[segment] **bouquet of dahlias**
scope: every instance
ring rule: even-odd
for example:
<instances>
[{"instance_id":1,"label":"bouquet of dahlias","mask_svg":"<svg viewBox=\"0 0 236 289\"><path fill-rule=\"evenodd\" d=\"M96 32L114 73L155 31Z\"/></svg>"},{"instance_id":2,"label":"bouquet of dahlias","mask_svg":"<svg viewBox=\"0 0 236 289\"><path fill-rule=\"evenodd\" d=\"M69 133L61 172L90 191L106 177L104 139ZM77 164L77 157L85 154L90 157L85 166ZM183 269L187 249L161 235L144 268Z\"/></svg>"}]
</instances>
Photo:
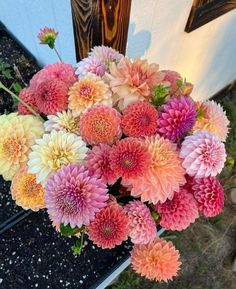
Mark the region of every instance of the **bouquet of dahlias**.
<instances>
[{"instance_id":1,"label":"bouquet of dahlias","mask_svg":"<svg viewBox=\"0 0 236 289\"><path fill-rule=\"evenodd\" d=\"M87 57L78 63L76 68L61 61L44 67L31 79L29 87L22 89L18 97L10 92L15 97L19 99L18 112L0 116L0 172L5 180L12 180L11 194L17 205L35 211L46 208L53 225L64 236L76 236L81 239L81 251L84 233L97 246L103 248L113 248L129 238L134 245L131 254L131 262L135 271L149 279L161 281L166 281L176 276L181 264L179 253L171 242L157 237L157 224L168 230L184 230L202 214L207 217L214 217L222 211L224 200L223 188L216 177L223 169L226 156L224 143L228 133L229 122L221 106L214 101L196 102L191 98L192 85L188 83L176 72L168 70L160 71L157 64L140 59L132 60L109 47L98 46L93 48ZM57 33L52 29L44 28L39 35L42 44L47 44L54 50ZM10 91L0 83L1 88Z\"/></svg>"}]
</instances>

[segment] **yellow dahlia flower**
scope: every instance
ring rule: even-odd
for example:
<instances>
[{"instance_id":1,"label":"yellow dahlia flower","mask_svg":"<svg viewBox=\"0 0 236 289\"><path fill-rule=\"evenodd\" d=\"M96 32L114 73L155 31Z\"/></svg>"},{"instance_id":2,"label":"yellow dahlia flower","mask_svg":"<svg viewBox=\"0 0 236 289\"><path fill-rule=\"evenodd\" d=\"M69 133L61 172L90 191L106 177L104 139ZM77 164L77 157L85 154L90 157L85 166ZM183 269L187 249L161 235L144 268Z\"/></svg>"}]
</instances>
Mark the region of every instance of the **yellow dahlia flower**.
<instances>
[{"instance_id":1,"label":"yellow dahlia flower","mask_svg":"<svg viewBox=\"0 0 236 289\"><path fill-rule=\"evenodd\" d=\"M12 113L8 115L1 115L0 118L0 173L5 180L12 180L13 177L22 165L26 164L31 147L35 144L36 139L41 137L43 135L44 131L43 123L39 119L34 116L30 115L19 115L16 113Z\"/></svg>"},{"instance_id":2,"label":"yellow dahlia flower","mask_svg":"<svg viewBox=\"0 0 236 289\"><path fill-rule=\"evenodd\" d=\"M62 167L69 164L80 164L86 156L87 149L86 145L82 140L82 138L72 133L68 133L63 131L57 131L53 130L50 134L44 134L42 138L37 140L35 145L32 147L32 151L29 155L28 168L28 173L36 174L37 182L45 185L48 178L51 174L55 172Z\"/></svg>"},{"instance_id":3,"label":"yellow dahlia flower","mask_svg":"<svg viewBox=\"0 0 236 289\"><path fill-rule=\"evenodd\" d=\"M21 169L14 177L12 181L11 188L12 197L15 201L17 205L22 207L22 208L27 210L30 209L33 211L37 211L41 209L45 208L44 195L44 190L41 184L37 184L35 175L27 173L27 171L26 166L25 166L21 168Z\"/></svg>"},{"instance_id":4,"label":"yellow dahlia flower","mask_svg":"<svg viewBox=\"0 0 236 289\"><path fill-rule=\"evenodd\" d=\"M47 116L48 120L44 123L45 129L47 132L51 132L53 130L59 131L61 130L67 132L76 133L74 134L79 134L79 122L80 118L78 117L74 117L71 111L69 110L65 111L59 112L55 115L49 115Z\"/></svg>"},{"instance_id":5,"label":"yellow dahlia flower","mask_svg":"<svg viewBox=\"0 0 236 289\"><path fill-rule=\"evenodd\" d=\"M94 105L105 105L112 106L112 101L111 92L107 84L99 77L92 74L89 74L77 81L74 85L70 87L69 94L69 108L72 110L73 114L78 115L85 110L90 107Z\"/></svg>"}]
</instances>

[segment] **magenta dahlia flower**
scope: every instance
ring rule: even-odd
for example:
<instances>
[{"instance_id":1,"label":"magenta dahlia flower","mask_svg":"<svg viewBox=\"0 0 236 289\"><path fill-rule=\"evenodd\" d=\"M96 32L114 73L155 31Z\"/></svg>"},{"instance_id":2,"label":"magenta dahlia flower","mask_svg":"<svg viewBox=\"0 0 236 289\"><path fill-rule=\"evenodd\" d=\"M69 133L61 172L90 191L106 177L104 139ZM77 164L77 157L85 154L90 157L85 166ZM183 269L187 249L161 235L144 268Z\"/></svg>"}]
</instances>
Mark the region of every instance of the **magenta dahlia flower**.
<instances>
[{"instance_id":1,"label":"magenta dahlia flower","mask_svg":"<svg viewBox=\"0 0 236 289\"><path fill-rule=\"evenodd\" d=\"M158 203L154 206L160 216L161 220L160 221L160 225L164 228L168 230L175 230L180 231L185 229L199 217L197 202L196 201L191 193L188 193L186 189L182 187L178 193L176 192L172 200L168 200L162 204Z\"/></svg>"},{"instance_id":2,"label":"magenta dahlia flower","mask_svg":"<svg viewBox=\"0 0 236 289\"><path fill-rule=\"evenodd\" d=\"M112 147L106 144L101 144L97 146L95 146L90 150L87 153L87 155L85 159L84 164L91 172L99 177L101 177L104 182L109 184L110 185L114 184L117 181L118 177L117 173L112 169L110 164L110 160L109 158Z\"/></svg>"},{"instance_id":3,"label":"magenta dahlia flower","mask_svg":"<svg viewBox=\"0 0 236 289\"><path fill-rule=\"evenodd\" d=\"M194 196L198 203L199 210L204 216L209 217L213 217L217 215L222 211L224 204L224 192L223 188L218 180L214 177L206 177L208 178L204 178L192 179L192 189Z\"/></svg>"},{"instance_id":4,"label":"magenta dahlia flower","mask_svg":"<svg viewBox=\"0 0 236 289\"><path fill-rule=\"evenodd\" d=\"M126 178L124 179L134 178L143 174L149 166L151 162L150 155L145 145L134 138L126 138L121 140L115 145L112 148L110 155L111 168L121 177Z\"/></svg>"},{"instance_id":5,"label":"magenta dahlia flower","mask_svg":"<svg viewBox=\"0 0 236 289\"><path fill-rule=\"evenodd\" d=\"M40 84L35 92L35 97L36 103L40 113L42 113L48 115L52 115L67 109L68 105L68 88L66 84L62 81L60 80L52 79L43 82Z\"/></svg>"},{"instance_id":6,"label":"magenta dahlia flower","mask_svg":"<svg viewBox=\"0 0 236 289\"><path fill-rule=\"evenodd\" d=\"M92 175L89 170L82 166L70 165L62 168L49 178L46 184L45 201L49 216L53 221L61 223L65 225L70 224L71 228L80 227L83 225L89 225L91 221L95 219L95 214L99 212L102 208L106 206L106 202L109 197L107 188L104 182L100 179Z\"/></svg>"},{"instance_id":7,"label":"magenta dahlia flower","mask_svg":"<svg viewBox=\"0 0 236 289\"><path fill-rule=\"evenodd\" d=\"M223 168L226 157L225 147L218 137L208 132L202 131L186 137L182 144L180 155L183 160L182 166L186 169L186 173L191 176L198 178L206 177L211 176L215 176L220 173Z\"/></svg>"},{"instance_id":8,"label":"magenta dahlia flower","mask_svg":"<svg viewBox=\"0 0 236 289\"><path fill-rule=\"evenodd\" d=\"M136 200L133 201L129 202L124 208L128 216L129 220L129 235L131 239L131 241L135 244L146 244L156 238L157 232L156 225L154 220L149 209L145 204L140 201Z\"/></svg>"},{"instance_id":9,"label":"magenta dahlia flower","mask_svg":"<svg viewBox=\"0 0 236 289\"><path fill-rule=\"evenodd\" d=\"M49 64L47 65L33 76L33 77L30 81L30 87L34 89L37 89L40 84L46 80L55 79L63 81L68 87L75 83L77 80L77 78L75 74L75 70L73 66L72 65L61 62L56 62L58 63Z\"/></svg>"},{"instance_id":10,"label":"magenta dahlia flower","mask_svg":"<svg viewBox=\"0 0 236 289\"><path fill-rule=\"evenodd\" d=\"M123 131L127 136L136 137L150 136L156 133L157 129L157 125L158 115L157 111L154 106L149 103L141 101L133 103L132 103L128 105L128 107L124 109L123 114L122 122L121 123L121 127Z\"/></svg>"},{"instance_id":11,"label":"magenta dahlia flower","mask_svg":"<svg viewBox=\"0 0 236 289\"><path fill-rule=\"evenodd\" d=\"M77 64L76 74L77 74L79 79L82 77L86 76L89 73L91 73L101 77L105 74L106 70L106 66L102 62L100 59L90 56L88 57L83 59L78 63Z\"/></svg>"},{"instance_id":12,"label":"magenta dahlia flower","mask_svg":"<svg viewBox=\"0 0 236 289\"><path fill-rule=\"evenodd\" d=\"M170 98L167 104L161 105L160 111L159 118L157 122L158 124L158 133L166 138L171 140L175 142L182 137L189 131L191 130L196 121L196 117L197 115L194 103L189 97L184 96L176 98Z\"/></svg>"},{"instance_id":13,"label":"magenta dahlia flower","mask_svg":"<svg viewBox=\"0 0 236 289\"><path fill-rule=\"evenodd\" d=\"M122 207L118 205L111 204L106 207L102 209L99 213L97 213L94 221L92 221L88 228L88 233L89 239L93 241L98 247L102 247L104 249L109 248L109 249L113 248L117 245L119 245L128 238L129 227L128 226L128 218L125 212Z\"/></svg>"}]
</instances>

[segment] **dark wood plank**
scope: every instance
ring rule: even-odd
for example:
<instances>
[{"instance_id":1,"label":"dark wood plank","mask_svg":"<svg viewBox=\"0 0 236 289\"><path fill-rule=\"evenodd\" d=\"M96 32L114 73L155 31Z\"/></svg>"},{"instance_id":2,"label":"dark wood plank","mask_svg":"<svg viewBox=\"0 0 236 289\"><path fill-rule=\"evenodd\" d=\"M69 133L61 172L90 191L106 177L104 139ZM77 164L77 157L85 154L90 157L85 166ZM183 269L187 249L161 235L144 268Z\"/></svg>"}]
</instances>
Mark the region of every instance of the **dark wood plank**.
<instances>
[{"instance_id":1,"label":"dark wood plank","mask_svg":"<svg viewBox=\"0 0 236 289\"><path fill-rule=\"evenodd\" d=\"M186 32L190 32L204 25L209 22L226 13L236 8L236 0L195 0L192 7L187 23L185 29Z\"/></svg>"},{"instance_id":2,"label":"dark wood plank","mask_svg":"<svg viewBox=\"0 0 236 289\"><path fill-rule=\"evenodd\" d=\"M73 20L75 41L77 58L79 60L86 56L91 47L98 45L103 45L110 46L124 54L125 54L128 32L130 14L131 4L131 0L71 0L72 14Z\"/></svg>"}]
</instances>

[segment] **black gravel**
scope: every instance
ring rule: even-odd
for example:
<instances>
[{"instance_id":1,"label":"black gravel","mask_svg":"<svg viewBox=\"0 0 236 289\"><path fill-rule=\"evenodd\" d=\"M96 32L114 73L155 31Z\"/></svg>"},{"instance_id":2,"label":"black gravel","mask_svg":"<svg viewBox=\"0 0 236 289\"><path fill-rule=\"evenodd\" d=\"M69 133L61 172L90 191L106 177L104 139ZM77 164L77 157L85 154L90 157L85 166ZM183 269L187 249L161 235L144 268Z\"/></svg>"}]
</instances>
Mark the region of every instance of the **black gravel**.
<instances>
[{"instance_id":1,"label":"black gravel","mask_svg":"<svg viewBox=\"0 0 236 289\"><path fill-rule=\"evenodd\" d=\"M103 250L96 247L88 240L85 241L85 246L80 256L74 256L70 247L74 244L76 237L70 238L63 237L53 229L48 219L46 212L43 211L39 213L32 213L29 217L6 232L0 235L0 289L27 289L31 288L46 289L60 289L65 288L76 289L74 288L88 289L97 282L103 275L108 273L110 269L116 265L122 257L127 256L128 252L130 248L130 244L126 243L111 250Z\"/></svg>"}]
</instances>

